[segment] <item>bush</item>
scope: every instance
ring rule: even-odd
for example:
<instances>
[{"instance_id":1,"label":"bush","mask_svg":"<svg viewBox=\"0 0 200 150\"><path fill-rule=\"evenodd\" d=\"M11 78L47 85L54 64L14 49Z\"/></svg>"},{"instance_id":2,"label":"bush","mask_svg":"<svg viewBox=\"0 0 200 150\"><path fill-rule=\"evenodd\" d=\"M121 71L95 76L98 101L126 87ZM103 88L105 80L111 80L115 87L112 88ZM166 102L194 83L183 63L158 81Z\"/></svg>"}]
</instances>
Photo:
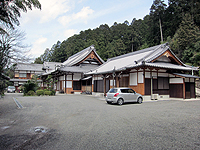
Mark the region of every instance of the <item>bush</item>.
<instances>
[{"instance_id":1,"label":"bush","mask_svg":"<svg viewBox=\"0 0 200 150\"><path fill-rule=\"evenodd\" d=\"M34 96L35 94L36 93L32 90L28 91L29 92L25 95L28 96Z\"/></svg>"},{"instance_id":2,"label":"bush","mask_svg":"<svg viewBox=\"0 0 200 150\"><path fill-rule=\"evenodd\" d=\"M35 91L37 86L38 85L34 83L29 80L28 81L28 82L23 85L24 87L23 91L26 96L28 92L29 91Z\"/></svg>"},{"instance_id":3,"label":"bush","mask_svg":"<svg viewBox=\"0 0 200 150\"><path fill-rule=\"evenodd\" d=\"M56 93L56 91L55 90L51 90L51 94L53 97Z\"/></svg>"},{"instance_id":4,"label":"bush","mask_svg":"<svg viewBox=\"0 0 200 150\"><path fill-rule=\"evenodd\" d=\"M44 91L44 95L49 95L50 96L51 95L51 91Z\"/></svg>"},{"instance_id":5,"label":"bush","mask_svg":"<svg viewBox=\"0 0 200 150\"><path fill-rule=\"evenodd\" d=\"M44 95L44 91L42 90L37 90L36 93L37 96Z\"/></svg>"},{"instance_id":6,"label":"bush","mask_svg":"<svg viewBox=\"0 0 200 150\"><path fill-rule=\"evenodd\" d=\"M50 91L47 89L42 90L45 92L46 91Z\"/></svg>"}]
</instances>

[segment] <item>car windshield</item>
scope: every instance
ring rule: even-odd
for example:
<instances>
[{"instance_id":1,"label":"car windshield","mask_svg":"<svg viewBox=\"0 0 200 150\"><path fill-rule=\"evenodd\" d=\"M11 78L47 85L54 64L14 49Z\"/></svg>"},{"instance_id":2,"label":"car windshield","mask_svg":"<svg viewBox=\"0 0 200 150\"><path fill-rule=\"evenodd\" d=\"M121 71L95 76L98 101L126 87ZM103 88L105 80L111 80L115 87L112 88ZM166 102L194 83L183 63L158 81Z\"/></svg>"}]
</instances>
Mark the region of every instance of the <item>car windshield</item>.
<instances>
[{"instance_id":1,"label":"car windshield","mask_svg":"<svg viewBox=\"0 0 200 150\"><path fill-rule=\"evenodd\" d=\"M11 89L15 89L15 87L14 86L10 86L7 88Z\"/></svg>"},{"instance_id":2,"label":"car windshield","mask_svg":"<svg viewBox=\"0 0 200 150\"><path fill-rule=\"evenodd\" d=\"M109 93L116 93L117 91L117 89L110 89Z\"/></svg>"}]
</instances>

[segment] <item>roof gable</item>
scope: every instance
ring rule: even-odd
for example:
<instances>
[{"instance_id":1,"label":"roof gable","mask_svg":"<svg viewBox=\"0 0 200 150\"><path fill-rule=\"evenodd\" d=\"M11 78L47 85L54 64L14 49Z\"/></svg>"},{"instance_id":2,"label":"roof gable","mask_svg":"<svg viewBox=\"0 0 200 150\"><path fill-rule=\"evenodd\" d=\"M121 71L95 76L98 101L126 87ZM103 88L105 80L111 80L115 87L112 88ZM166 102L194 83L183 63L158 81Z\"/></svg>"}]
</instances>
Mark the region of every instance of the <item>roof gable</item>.
<instances>
[{"instance_id":1,"label":"roof gable","mask_svg":"<svg viewBox=\"0 0 200 150\"><path fill-rule=\"evenodd\" d=\"M66 61L62 63L62 65L67 66L74 66L78 65L90 57L92 59L94 59L98 60L99 64L105 63L104 62L96 52L96 51L93 45L73 55L66 60Z\"/></svg>"}]
</instances>

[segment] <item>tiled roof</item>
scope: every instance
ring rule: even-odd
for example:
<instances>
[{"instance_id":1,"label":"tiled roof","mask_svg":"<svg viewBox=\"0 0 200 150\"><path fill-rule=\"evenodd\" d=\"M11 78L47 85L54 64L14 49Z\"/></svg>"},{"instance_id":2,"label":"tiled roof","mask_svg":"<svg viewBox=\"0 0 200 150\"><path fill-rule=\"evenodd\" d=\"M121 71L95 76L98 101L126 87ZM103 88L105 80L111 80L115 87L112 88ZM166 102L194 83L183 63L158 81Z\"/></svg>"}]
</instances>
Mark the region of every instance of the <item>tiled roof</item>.
<instances>
[{"instance_id":1,"label":"tiled roof","mask_svg":"<svg viewBox=\"0 0 200 150\"><path fill-rule=\"evenodd\" d=\"M51 69L49 70L55 69L55 67L59 65L59 66L63 63L57 62L44 62L43 64L43 68L46 69Z\"/></svg>"},{"instance_id":2,"label":"tiled roof","mask_svg":"<svg viewBox=\"0 0 200 150\"><path fill-rule=\"evenodd\" d=\"M177 58L173 52L172 52L167 43L165 44L163 44L148 48L130 53L116 57L109 59L103 64L94 70L87 73L85 74L101 74L110 73L114 71L120 71L124 70L138 67L143 65L148 66L163 68L169 69L188 70L195 70L198 68L191 68L191 66L188 66L186 65ZM168 50L169 50L175 58L179 61L179 66L178 64L174 64L167 62L152 62L152 61L160 56L167 51Z\"/></svg>"},{"instance_id":3,"label":"tiled roof","mask_svg":"<svg viewBox=\"0 0 200 150\"><path fill-rule=\"evenodd\" d=\"M96 51L93 45L75 54L70 57L64 62L63 61L62 65L67 66L71 66L75 65L81 61L89 55L87 54L90 54L93 50L94 52L101 62L104 63L104 62L96 52Z\"/></svg>"},{"instance_id":4,"label":"tiled roof","mask_svg":"<svg viewBox=\"0 0 200 150\"><path fill-rule=\"evenodd\" d=\"M200 78L200 77L195 76L188 74L183 74L177 73L173 73L173 75L182 76L180 77L187 78Z\"/></svg>"},{"instance_id":5,"label":"tiled roof","mask_svg":"<svg viewBox=\"0 0 200 150\"><path fill-rule=\"evenodd\" d=\"M18 71L19 70L23 71L21 70L26 71L38 71L43 72L42 68L43 66L43 64L30 64L22 63L18 63L15 70Z\"/></svg>"},{"instance_id":6,"label":"tiled roof","mask_svg":"<svg viewBox=\"0 0 200 150\"><path fill-rule=\"evenodd\" d=\"M88 65L86 66L69 66L61 67L56 70L52 70L52 71L42 74L42 76L44 76L56 73L58 71L60 71L68 73L85 73L97 67L95 66L97 65Z\"/></svg>"},{"instance_id":7,"label":"tiled roof","mask_svg":"<svg viewBox=\"0 0 200 150\"><path fill-rule=\"evenodd\" d=\"M26 82L31 79L10 79L10 81L15 82ZM36 81L41 82L43 81L40 79Z\"/></svg>"}]
</instances>

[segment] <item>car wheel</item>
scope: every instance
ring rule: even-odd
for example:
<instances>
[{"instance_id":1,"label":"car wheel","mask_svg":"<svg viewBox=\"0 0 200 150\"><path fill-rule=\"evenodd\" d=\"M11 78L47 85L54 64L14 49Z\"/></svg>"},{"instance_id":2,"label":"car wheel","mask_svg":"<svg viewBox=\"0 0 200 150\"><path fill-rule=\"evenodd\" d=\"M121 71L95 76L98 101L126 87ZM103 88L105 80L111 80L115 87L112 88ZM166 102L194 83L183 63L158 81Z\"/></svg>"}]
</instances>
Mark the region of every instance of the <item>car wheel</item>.
<instances>
[{"instance_id":1,"label":"car wheel","mask_svg":"<svg viewBox=\"0 0 200 150\"><path fill-rule=\"evenodd\" d=\"M118 99L117 103L118 105L122 105L124 103L123 99L119 98L121 99Z\"/></svg>"},{"instance_id":2,"label":"car wheel","mask_svg":"<svg viewBox=\"0 0 200 150\"><path fill-rule=\"evenodd\" d=\"M142 97L139 97L137 101L140 105L141 104L143 100Z\"/></svg>"},{"instance_id":3,"label":"car wheel","mask_svg":"<svg viewBox=\"0 0 200 150\"><path fill-rule=\"evenodd\" d=\"M107 101L107 104L111 104L112 102Z\"/></svg>"}]
</instances>

